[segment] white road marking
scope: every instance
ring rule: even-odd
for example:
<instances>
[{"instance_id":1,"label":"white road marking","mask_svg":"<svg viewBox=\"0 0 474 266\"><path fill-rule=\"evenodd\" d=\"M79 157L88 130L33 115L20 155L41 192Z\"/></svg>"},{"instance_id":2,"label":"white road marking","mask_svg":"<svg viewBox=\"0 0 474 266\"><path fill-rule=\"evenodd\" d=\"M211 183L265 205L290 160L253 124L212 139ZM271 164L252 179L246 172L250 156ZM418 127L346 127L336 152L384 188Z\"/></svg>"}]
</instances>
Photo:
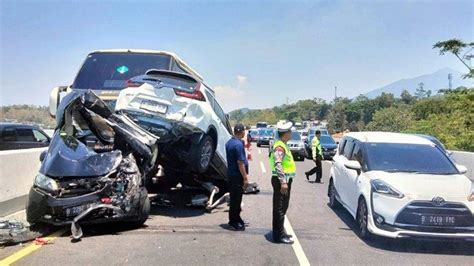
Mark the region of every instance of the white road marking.
<instances>
[{"instance_id":1,"label":"white road marking","mask_svg":"<svg viewBox=\"0 0 474 266\"><path fill-rule=\"evenodd\" d=\"M261 149L258 149L258 154L261 154Z\"/></svg>"},{"instance_id":2,"label":"white road marking","mask_svg":"<svg viewBox=\"0 0 474 266\"><path fill-rule=\"evenodd\" d=\"M260 160L260 164L262 172L262 173L266 173L266 170L263 162L261 161Z\"/></svg>"},{"instance_id":3,"label":"white road marking","mask_svg":"<svg viewBox=\"0 0 474 266\"><path fill-rule=\"evenodd\" d=\"M310 265L309 261L305 254L301 245L293 229L287 216L285 216L284 226L287 233L293 236L292 238L294 242L292 245L292 247L294 251L300 265L304 265L305 266Z\"/></svg>"}]
</instances>

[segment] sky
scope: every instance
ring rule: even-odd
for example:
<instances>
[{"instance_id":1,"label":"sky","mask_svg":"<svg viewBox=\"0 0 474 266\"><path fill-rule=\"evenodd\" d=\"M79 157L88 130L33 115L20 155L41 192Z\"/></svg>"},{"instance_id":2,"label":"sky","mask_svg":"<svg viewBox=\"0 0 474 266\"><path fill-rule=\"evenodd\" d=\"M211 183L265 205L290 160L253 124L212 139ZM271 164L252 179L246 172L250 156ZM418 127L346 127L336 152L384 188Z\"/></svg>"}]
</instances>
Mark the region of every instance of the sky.
<instances>
[{"instance_id":1,"label":"sky","mask_svg":"<svg viewBox=\"0 0 474 266\"><path fill-rule=\"evenodd\" d=\"M134 48L173 51L204 77L206 81L215 91L226 112L243 107L264 108L304 99L320 98L330 100L334 97L334 86L338 88L338 96L354 97L397 80L431 73L445 67L467 72L452 54L442 56L431 47L436 41L459 38L467 42L474 41L474 2L469 0L429 1L374 0L370 1L196 1L102 1L81 0L71 1L48 1L0 0L0 105L23 104L47 105L50 91L55 86L70 85L88 53L99 49Z\"/></svg>"}]
</instances>

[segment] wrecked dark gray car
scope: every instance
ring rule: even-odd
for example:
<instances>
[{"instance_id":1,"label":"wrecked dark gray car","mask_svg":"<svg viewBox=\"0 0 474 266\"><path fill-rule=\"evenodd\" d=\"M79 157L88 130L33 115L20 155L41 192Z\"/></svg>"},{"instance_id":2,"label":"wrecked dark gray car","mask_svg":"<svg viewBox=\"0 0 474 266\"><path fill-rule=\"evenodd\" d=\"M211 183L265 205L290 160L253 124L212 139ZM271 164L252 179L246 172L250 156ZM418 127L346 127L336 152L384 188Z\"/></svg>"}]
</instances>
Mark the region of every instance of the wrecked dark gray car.
<instances>
[{"instance_id":1,"label":"wrecked dark gray car","mask_svg":"<svg viewBox=\"0 0 474 266\"><path fill-rule=\"evenodd\" d=\"M27 219L30 223L44 223L56 225L71 224L73 238L79 238L83 235L79 224L125 221L141 226L149 215L150 203L145 185L151 180L152 173L156 171L155 163L158 153L156 144L157 138L138 126L126 116L112 113L103 102L92 91L83 92L73 91L64 97L59 105L56 117L57 126L48 150L41 155L41 167L30 191L26 207Z\"/></svg>"}]
</instances>

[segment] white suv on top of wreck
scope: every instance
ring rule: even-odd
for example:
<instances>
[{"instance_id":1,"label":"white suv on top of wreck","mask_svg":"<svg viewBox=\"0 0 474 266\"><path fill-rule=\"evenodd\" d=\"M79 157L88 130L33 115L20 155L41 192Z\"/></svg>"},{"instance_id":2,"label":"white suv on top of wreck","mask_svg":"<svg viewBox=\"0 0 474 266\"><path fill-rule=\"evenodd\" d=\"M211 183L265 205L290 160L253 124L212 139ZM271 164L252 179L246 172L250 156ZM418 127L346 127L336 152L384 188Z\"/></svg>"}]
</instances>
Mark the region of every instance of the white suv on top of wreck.
<instances>
[{"instance_id":1,"label":"white suv on top of wreck","mask_svg":"<svg viewBox=\"0 0 474 266\"><path fill-rule=\"evenodd\" d=\"M160 138L160 149L164 156L165 164L183 169L182 162L186 163L192 171L199 173L207 172L209 165L213 167L221 177L225 177L227 168L225 145L230 138L232 131L228 117L216 100L214 91L196 77L188 74L156 69L150 69L145 74L133 78L128 81L128 88L122 90L116 102L115 111L127 113L141 126Z\"/></svg>"},{"instance_id":2,"label":"white suv on top of wreck","mask_svg":"<svg viewBox=\"0 0 474 266\"><path fill-rule=\"evenodd\" d=\"M201 76L174 53L162 51L134 49L114 49L95 51L87 55L71 86L55 87L50 94L50 113L54 117L59 101L61 92L69 92L75 90L91 90L116 111L127 113L138 122L141 126L160 137L159 150L163 160L160 164L171 167L167 169L189 170L199 173L207 172L210 165L215 171L210 174L219 179L225 179L227 169L225 147L226 141L230 139L232 133L228 118L216 99L214 91L204 83Z\"/></svg>"},{"instance_id":3,"label":"white suv on top of wreck","mask_svg":"<svg viewBox=\"0 0 474 266\"><path fill-rule=\"evenodd\" d=\"M357 132L346 134L339 144L337 153L334 157L328 189L329 205L334 208L342 204L356 220L358 233L364 239L374 234L391 238L414 237L432 237L443 238L474 239L474 185L464 174L467 170L464 166L456 165L443 150L428 139L416 135L382 132Z\"/></svg>"}]
</instances>

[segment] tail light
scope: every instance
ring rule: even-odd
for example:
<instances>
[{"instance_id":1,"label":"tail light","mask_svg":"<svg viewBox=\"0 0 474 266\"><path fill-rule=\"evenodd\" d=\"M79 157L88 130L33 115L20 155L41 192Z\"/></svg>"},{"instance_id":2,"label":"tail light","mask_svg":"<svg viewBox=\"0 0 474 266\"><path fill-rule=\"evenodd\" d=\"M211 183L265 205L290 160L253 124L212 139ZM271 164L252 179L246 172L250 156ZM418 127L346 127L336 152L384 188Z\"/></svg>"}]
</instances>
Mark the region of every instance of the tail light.
<instances>
[{"instance_id":1,"label":"tail light","mask_svg":"<svg viewBox=\"0 0 474 266\"><path fill-rule=\"evenodd\" d=\"M126 85L126 87L138 87L144 84L144 82L138 82L130 80L127 80Z\"/></svg>"},{"instance_id":2,"label":"tail light","mask_svg":"<svg viewBox=\"0 0 474 266\"><path fill-rule=\"evenodd\" d=\"M202 101L206 101L205 97L204 96L200 90L196 89L194 91L190 92L177 89L174 89L175 94L179 96L180 96L197 100Z\"/></svg>"}]
</instances>

